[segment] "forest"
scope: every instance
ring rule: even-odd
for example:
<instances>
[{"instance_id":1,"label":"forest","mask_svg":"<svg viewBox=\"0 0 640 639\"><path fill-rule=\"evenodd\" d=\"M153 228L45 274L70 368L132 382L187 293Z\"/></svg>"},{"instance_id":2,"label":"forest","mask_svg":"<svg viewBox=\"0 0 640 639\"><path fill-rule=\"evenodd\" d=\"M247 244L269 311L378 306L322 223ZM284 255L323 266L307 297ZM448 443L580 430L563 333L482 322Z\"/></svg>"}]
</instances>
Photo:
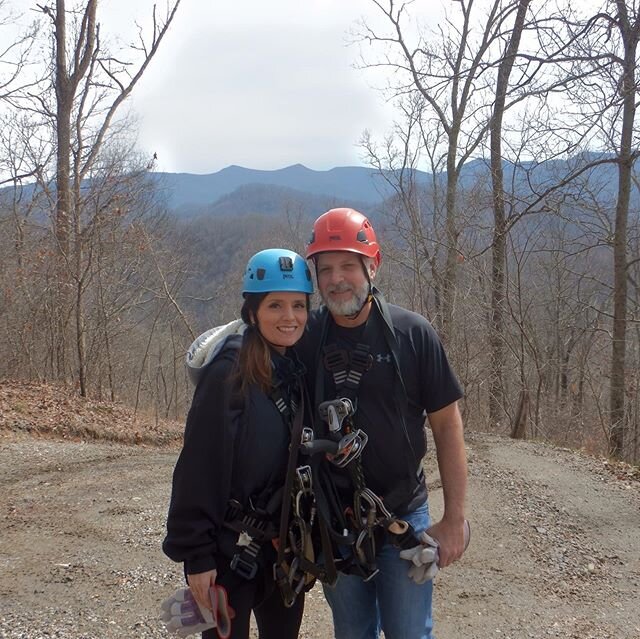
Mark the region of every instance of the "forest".
<instances>
[{"instance_id":1,"label":"forest","mask_svg":"<svg viewBox=\"0 0 640 639\"><path fill-rule=\"evenodd\" d=\"M462 406L467 428L557 443L635 463L640 459L640 251L639 181L635 166L640 150L640 132L637 123L640 5L637 0L604 0L601 4L520 0L462 0L446 4L446 15L434 29L414 21L411 1L371 0L381 19L355 25L352 46L361 47L361 70L387 69L388 84L380 89L380 98L394 103L398 118L390 132L363 131L359 142L365 162L385 180L392 195L368 211L382 243L383 259L378 285L388 299L425 315L438 330L466 391ZM0 332L0 378L66 384L83 396L122 402L159 418L183 419L193 393L182 365L187 347L202 331L238 316L240 303L237 292L245 259L260 248L283 245L303 253L314 217L332 206L356 204L314 196L310 207L280 191L276 205L249 197L176 216L153 179L154 159L137 151L123 107L153 58L181 5L175 0L160 9L150 3L136 43L126 50L113 50L108 33L101 32L99 0L33 3L33 26L9 41L3 31L12 21L10 6L0 0ZM431 177L427 182L415 179L419 167Z\"/></svg>"}]
</instances>

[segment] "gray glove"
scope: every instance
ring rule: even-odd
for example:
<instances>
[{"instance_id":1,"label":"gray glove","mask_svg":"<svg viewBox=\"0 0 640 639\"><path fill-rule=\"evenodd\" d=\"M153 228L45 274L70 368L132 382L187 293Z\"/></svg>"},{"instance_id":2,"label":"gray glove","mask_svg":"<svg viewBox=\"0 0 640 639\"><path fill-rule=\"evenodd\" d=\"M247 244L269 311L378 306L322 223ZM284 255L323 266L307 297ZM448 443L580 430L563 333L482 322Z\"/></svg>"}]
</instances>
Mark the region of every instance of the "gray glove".
<instances>
[{"instance_id":1,"label":"gray glove","mask_svg":"<svg viewBox=\"0 0 640 639\"><path fill-rule=\"evenodd\" d=\"M427 581L434 578L439 569L438 566L439 556L438 551L439 543L426 532L422 532L417 538L421 544L405 550L400 551L400 557L411 562L412 564L408 572L409 576L416 584L421 585ZM469 523L466 519L464 522L464 545L465 551L469 544L471 532Z\"/></svg>"},{"instance_id":2,"label":"gray glove","mask_svg":"<svg viewBox=\"0 0 640 639\"><path fill-rule=\"evenodd\" d=\"M436 560L434 562L417 566L413 565L409 568L408 575L417 585L421 585L435 577L439 570Z\"/></svg>"},{"instance_id":3,"label":"gray glove","mask_svg":"<svg viewBox=\"0 0 640 639\"><path fill-rule=\"evenodd\" d=\"M216 627L212 611L201 607L196 601L188 587L177 590L161 604L162 612L161 620L167 625L167 630L182 638Z\"/></svg>"},{"instance_id":4,"label":"gray glove","mask_svg":"<svg viewBox=\"0 0 640 639\"><path fill-rule=\"evenodd\" d=\"M434 578L438 571L438 542L425 532L422 532L418 537L419 544L412 548L401 551L399 555L401 558L411 562L408 575L416 584L421 585L427 581Z\"/></svg>"}]
</instances>

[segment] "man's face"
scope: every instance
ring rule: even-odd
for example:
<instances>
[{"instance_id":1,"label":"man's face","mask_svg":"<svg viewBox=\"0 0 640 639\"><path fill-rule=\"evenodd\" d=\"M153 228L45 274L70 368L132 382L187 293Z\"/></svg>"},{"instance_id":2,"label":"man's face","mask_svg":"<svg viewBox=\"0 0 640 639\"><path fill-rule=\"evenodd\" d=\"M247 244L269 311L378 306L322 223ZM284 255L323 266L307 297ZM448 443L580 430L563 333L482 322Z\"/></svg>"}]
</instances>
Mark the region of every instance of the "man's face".
<instances>
[{"instance_id":1,"label":"man's face","mask_svg":"<svg viewBox=\"0 0 640 639\"><path fill-rule=\"evenodd\" d=\"M317 274L319 291L323 301L333 315L349 316L358 312L366 302L369 291L369 283L365 274L362 257L358 254L344 251L320 253L317 258ZM371 278L375 273L375 268L372 263L369 267Z\"/></svg>"}]
</instances>

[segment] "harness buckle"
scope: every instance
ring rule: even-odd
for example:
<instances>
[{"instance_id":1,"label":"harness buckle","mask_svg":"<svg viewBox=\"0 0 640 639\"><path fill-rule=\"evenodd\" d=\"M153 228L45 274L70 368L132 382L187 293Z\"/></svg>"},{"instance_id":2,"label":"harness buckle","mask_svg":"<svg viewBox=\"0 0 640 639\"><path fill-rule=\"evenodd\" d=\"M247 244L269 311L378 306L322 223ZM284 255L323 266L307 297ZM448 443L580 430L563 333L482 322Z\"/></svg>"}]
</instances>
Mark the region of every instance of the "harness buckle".
<instances>
[{"instance_id":1,"label":"harness buckle","mask_svg":"<svg viewBox=\"0 0 640 639\"><path fill-rule=\"evenodd\" d=\"M252 559L248 559L242 556L246 553L236 553L233 557L230 563L231 570L233 570L246 580L250 580L254 578L258 569L258 563L255 556L252 556Z\"/></svg>"},{"instance_id":2,"label":"harness buckle","mask_svg":"<svg viewBox=\"0 0 640 639\"><path fill-rule=\"evenodd\" d=\"M350 354L351 364L351 368L359 371L362 373L366 372L372 366L373 358L369 352L368 347L364 347L360 348L356 347Z\"/></svg>"},{"instance_id":3,"label":"harness buckle","mask_svg":"<svg viewBox=\"0 0 640 639\"><path fill-rule=\"evenodd\" d=\"M325 350L325 354L323 360L325 368L330 371L341 370L346 370L349 364L349 352L345 349L337 349L339 348L329 349L328 346Z\"/></svg>"},{"instance_id":4,"label":"harness buckle","mask_svg":"<svg viewBox=\"0 0 640 639\"><path fill-rule=\"evenodd\" d=\"M299 483L300 488L299 492L306 495L311 493L313 484L311 467L308 465L298 467L295 471L297 479Z\"/></svg>"},{"instance_id":5,"label":"harness buckle","mask_svg":"<svg viewBox=\"0 0 640 639\"><path fill-rule=\"evenodd\" d=\"M303 427L301 437L301 444L305 444L313 441L314 439L314 432L312 428L308 427Z\"/></svg>"}]
</instances>

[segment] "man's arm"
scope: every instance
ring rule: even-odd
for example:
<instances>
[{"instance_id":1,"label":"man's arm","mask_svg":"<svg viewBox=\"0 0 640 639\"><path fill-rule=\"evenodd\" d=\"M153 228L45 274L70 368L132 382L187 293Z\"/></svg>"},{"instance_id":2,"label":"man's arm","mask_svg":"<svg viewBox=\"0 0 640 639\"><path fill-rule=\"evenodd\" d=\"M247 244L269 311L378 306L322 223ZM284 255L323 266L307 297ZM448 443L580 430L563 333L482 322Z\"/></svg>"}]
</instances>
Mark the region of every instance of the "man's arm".
<instances>
[{"instance_id":1,"label":"man's arm","mask_svg":"<svg viewBox=\"0 0 640 639\"><path fill-rule=\"evenodd\" d=\"M428 415L436 448L438 465L444 494L444 514L441 520L429 529L429 534L439 541L439 567L444 568L460 558L464 551L464 513L467 478L467 465L462 420L457 402L453 402L447 406Z\"/></svg>"}]
</instances>

